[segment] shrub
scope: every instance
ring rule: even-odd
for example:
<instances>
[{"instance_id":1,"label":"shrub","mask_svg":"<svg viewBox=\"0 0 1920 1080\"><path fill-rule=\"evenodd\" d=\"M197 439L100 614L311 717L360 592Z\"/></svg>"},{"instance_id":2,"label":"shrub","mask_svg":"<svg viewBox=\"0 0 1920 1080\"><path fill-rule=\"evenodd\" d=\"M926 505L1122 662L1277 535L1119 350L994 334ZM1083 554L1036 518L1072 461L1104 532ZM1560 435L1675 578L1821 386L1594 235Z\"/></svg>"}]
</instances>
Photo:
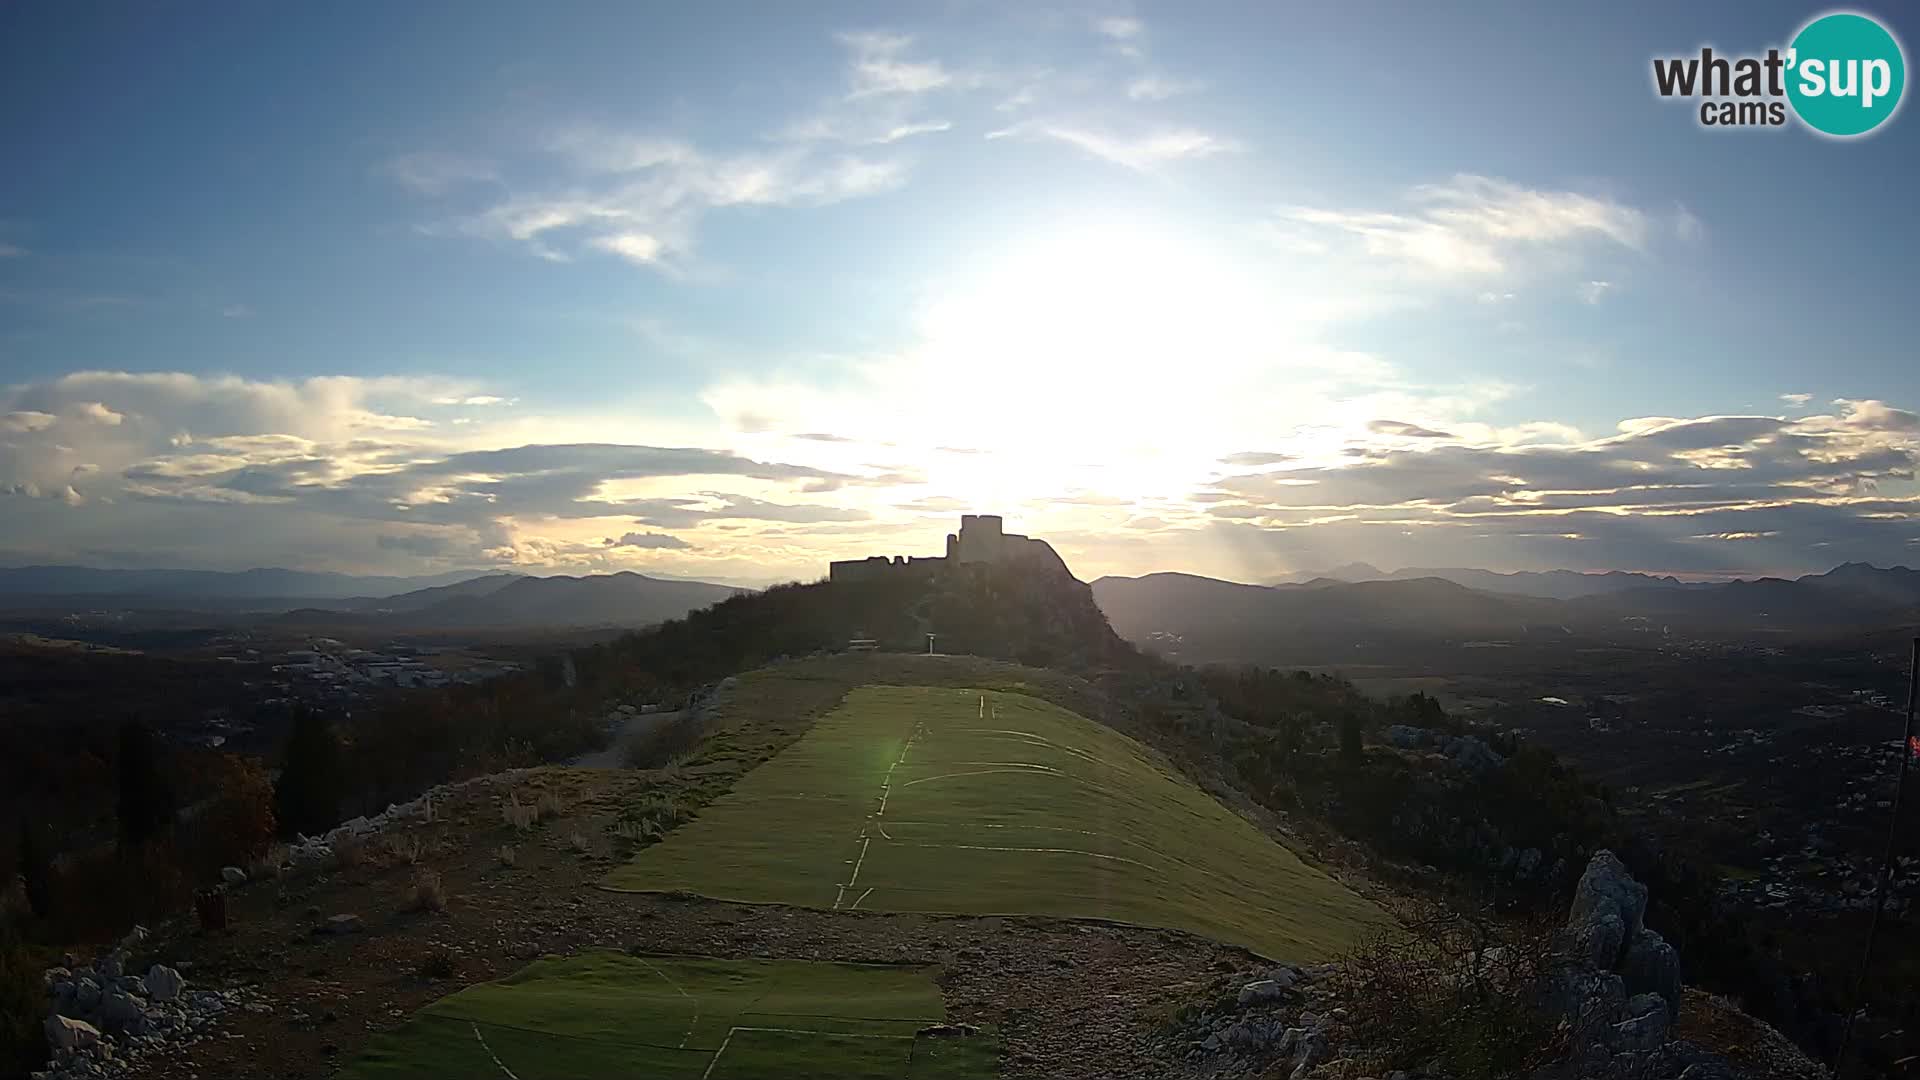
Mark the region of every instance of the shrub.
<instances>
[{"instance_id":1,"label":"shrub","mask_svg":"<svg viewBox=\"0 0 1920 1080\"><path fill-rule=\"evenodd\" d=\"M386 833L381 839L386 855L390 861L410 865L418 864L422 855L422 844L417 837L399 833Z\"/></svg>"},{"instance_id":2,"label":"shrub","mask_svg":"<svg viewBox=\"0 0 1920 1080\"><path fill-rule=\"evenodd\" d=\"M539 809L537 804L523 804L518 800L517 793L510 792L508 800L502 804L502 814L504 822L512 828L523 831L531 828L539 820Z\"/></svg>"},{"instance_id":3,"label":"shrub","mask_svg":"<svg viewBox=\"0 0 1920 1080\"><path fill-rule=\"evenodd\" d=\"M230 864L245 867L255 863L272 848L276 827L274 787L259 765L230 756L220 763L214 799L192 826L197 868L205 873Z\"/></svg>"},{"instance_id":4,"label":"shrub","mask_svg":"<svg viewBox=\"0 0 1920 1080\"><path fill-rule=\"evenodd\" d=\"M503 844L496 851L496 857L500 865L507 867L515 866L517 857L515 847L510 844Z\"/></svg>"},{"instance_id":5,"label":"shrub","mask_svg":"<svg viewBox=\"0 0 1920 1080\"><path fill-rule=\"evenodd\" d=\"M408 894L407 910L441 912L446 909L447 899L441 875L436 871L421 867L415 872Z\"/></svg>"},{"instance_id":6,"label":"shrub","mask_svg":"<svg viewBox=\"0 0 1920 1080\"><path fill-rule=\"evenodd\" d=\"M51 849L45 838L43 828L30 818L23 818L17 857L27 903L34 916L44 917L50 912L53 869Z\"/></svg>"},{"instance_id":7,"label":"shrub","mask_svg":"<svg viewBox=\"0 0 1920 1080\"><path fill-rule=\"evenodd\" d=\"M1368 1063L1381 1070L1438 1066L1449 1075L1495 1078L1528 1074L1564 1054L1569 1033L1539 1006L1545 982L1557 959L1552 930L1546 923L1502 924L1483 914L1467 914L1431 907L1415 912L1402 930L1384 932L1347 957L1338 976L1340 996L1353 1018L1354 1045L1368 1047L1379 1060Z\"/></svg>"},{"instance_id":8,"label":"shrub","mask_svg":"<svg viewBox=\"0 0 1920 1080\"><path fill-rule=\"evenodd\" d=\"M35 956L6 926L0 924L0 1075L26 1076L46 1066L46 1046L42 1032L42 1020L47 1007L41 972L45 958Z\"/></svg>"},{"instance_id":9,"label":"shrub","mask_svg":"<svg viewBox=\"0 0 1920 1080\"><path fill-rule=\"evenodd\" d=\"M331 844L336 869L347 870L364 866L367 861L367 854L365 846L361 839L350 834L343 834Z\"/></svg>"},{"instance_id":10,"label":"shrub","mask_svg":"<svg viewBox=\"0 0 1920 1080\"><path fill-rule=\"evenodd\" d=\"M452 978L456 972L456 965L453 955L447 949L435 949L422 958L415 970L416 977L424 981L442 980Z\"/></svg>"},{"instance_id":11,"label":"shrub","mask_svg":"<svg viewBox=\"0 0 1920 1080\"><path fill-rule=\"evenodd\" d=\"M538 796L535 808L537 812L535 820L542 818L551 818L559 816L563 811L563 806L557 794L548 790L543 790Z\"/></svg>"}]
</instances>

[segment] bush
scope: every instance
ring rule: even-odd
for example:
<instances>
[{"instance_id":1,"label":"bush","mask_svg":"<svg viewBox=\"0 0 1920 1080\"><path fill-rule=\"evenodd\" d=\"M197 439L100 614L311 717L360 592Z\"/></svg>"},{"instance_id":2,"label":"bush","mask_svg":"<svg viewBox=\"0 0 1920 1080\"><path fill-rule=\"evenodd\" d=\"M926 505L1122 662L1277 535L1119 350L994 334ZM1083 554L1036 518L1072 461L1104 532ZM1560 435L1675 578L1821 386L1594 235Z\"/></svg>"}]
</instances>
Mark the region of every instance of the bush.
<instances>
[{"instance_id":1,"label":"bush","mask_svg":"<svg viewBox=\"0 0 1920 1080\"><path fill-rule=\"evenodd\" d=\"M42 1031L42 1021L46 1006L42 975L46 958L37 956L21 942L9 927L0 926L0 1075L26 1076L46 1065L46 1047Z\"/></svg>"},{"instance_id":2,"label":"bush","mask_svg":"<svg viewBox=\"0 0 1920 1080\"><path fill-rule=\"evenodd\" d=\"M443 912L447 905L447 898L442 879L437 871L421 867L415 873L407 895L407 910L420 911Z\"/></svg>"},{"instance_id":3,"label":"bush","mask_svg":"<svg viewBox=\"0 0 1920 1080\"><path fill-rule=\"evenodd\" d=\"M275 795L273 784L258 764L235 757L228 757L221 763L216 796L193 827L198 867L204 873L229 865L247 867L257 862L272 848L276 830Z\"/></svg>"},{"instance_id":4,"label":"bush","mask_svg":"<svg viewBox=\"0 0 1920 1080\"><path fill-rule=\"evenodd\" d=\"M1428 908L1414 912L1402 930L1381 933L1345 959L1338 977L1340 996L1352 1016L1353 1045L1367 1048L1378 1060L1368 1062L1379 1070L1438 1066L1448 1075L1494 1078L1523 1075L1558 1059L1566 1051L1569 1034L1539 1004L1548 977L1558 958L1551 928L1547 923L1499 923L1487 915Z\"/></svg>"},{"instance_id":5,"label":"bush","mask_svg":"<svg viewBox=\"0 0 1920 1080\"><path fill-rule=\"evenodd\" d=\"M415 976L423 981L432 981L452 978L456 973L456 965L453 955L447 949L436 949L425 956L416 967Z\"/></svg>"}]
</instances>

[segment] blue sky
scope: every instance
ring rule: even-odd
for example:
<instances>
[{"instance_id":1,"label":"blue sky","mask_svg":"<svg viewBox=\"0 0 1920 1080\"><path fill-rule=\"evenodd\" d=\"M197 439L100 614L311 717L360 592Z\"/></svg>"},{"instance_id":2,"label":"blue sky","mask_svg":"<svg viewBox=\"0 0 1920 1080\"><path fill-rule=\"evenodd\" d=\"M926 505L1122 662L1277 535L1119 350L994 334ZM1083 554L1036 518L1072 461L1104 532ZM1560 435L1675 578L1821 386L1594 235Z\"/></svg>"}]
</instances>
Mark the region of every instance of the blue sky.
<instances>
[{"instance_id":1,"label":"blue sky","mask_svg":"<svg viewBox=\"0 0 1920 1080\"><path fill-rule=\"evenodd\" d=\"M1809 571L1849 558L1911 562L1920 386L1911 262L1920 227L1913 117L1844 144L1802 130L1710 131L1651 91L1651 57L1779 46L1822 7L1799 5L1238 5L550 5L414 4L312 8L11 5L0 18L0 354L0 560L419 571L510 563L533 571L629 568L747 582L814 576L830 556L935 549L959 509L993 510L1058 544L1081 575L1183 568L1251 580L1361 557L1382 564L1653 569L1705 574ZM1904 12L1864 6L1901 34Z\"/></svg>"}]
</instances>

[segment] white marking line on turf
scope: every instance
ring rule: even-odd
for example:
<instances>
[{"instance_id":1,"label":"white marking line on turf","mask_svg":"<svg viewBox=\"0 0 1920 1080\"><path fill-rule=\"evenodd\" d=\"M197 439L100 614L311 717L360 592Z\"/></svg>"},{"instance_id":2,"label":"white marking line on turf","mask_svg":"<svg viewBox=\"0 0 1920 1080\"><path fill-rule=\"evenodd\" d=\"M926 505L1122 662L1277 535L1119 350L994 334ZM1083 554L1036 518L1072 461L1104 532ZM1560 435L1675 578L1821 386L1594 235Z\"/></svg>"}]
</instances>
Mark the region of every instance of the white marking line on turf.
<instances>
[{"instance_id":1,"label":"white marking line on turf","mask_svg":"<svg viewBox=\"0 0 1920 1080\"><path fill-rule=\"evenodd\" d=\"M895 762L890 765L883 780L879 806L863 825L859 836L862 846L848 881L838 886L834 908L839 909L844 901L847 890L857 882L859 872L871 841L867 831L870 826L878 830L883 838L891 840L881 821L891 792L891 778L898 766L903 762L924 724L917 722L903 744Z\"/></svg>"},{"instance_id":2,"label":"white marking line on turf","mask_svg":"<svg viewBox=\"0 0 1920 1080\"><path fill-rule=\"evenodd\" d=\"M1049 767L1041 766L1024 766L1020 768L999 768L942 774L907 782L901 786L906 787L933 781L967 776L1003 773L1013 773L1027 775L1039 772L1063 776L1069 775Z\"/></svg>"},{"instance_id":3,"label":"white marking line on turf","mask_svg":"<svg viewBox=\"0 0 1920 1080\"><path fill-rule=\"evenodd\" d=\"M516 1074L506 1066L501 1061L486 1042L476 1023L469 1024L477 1040L501 1072L512 1080L519 1080Z\"/></svg>"},{"instance_id":4,"label":"white marking line on turf","mask_svg":"<svg viewBox=\"0 0 1920 1080\"><path fill-rule=\"evenodd\" d=\"M684 1049L694 1033L699 1019L699 1001L686 991L661 969L642 957L635 958L650 969L678 993L692 1003L693 1015L686 1033L679 1047Z\"/></svg>"},{"instance_id":5,"label":"white marking line on turf","mask_svg":"<svg viewBox=\"0 0 1920 1080\"><path fill-rule=\"evenodd\" d=\"M1070 746L1052 741L1033 733L1008 729L974 728L972 729L958 729L964 733L973 733L1003 735L1018 737L1032 745L1041 746L1077 757L1105 767L1111 767L1106 762L1086 751Z\"/></svg>"},{"instance_id":6,"label":"white marking line on turf","mask_svg":"<svg viewBox=\"0 0 1920 1080\"><path fill-rule=\"evenodd\" d=\"M829 1031L768 1027L737 1026L730 1028L719 1049L715 1051L713 1058L702 1075L702 1080L707 1080L712 1074L735 1034L742 1032L756 1032L831 1036L876 1039L903 1040L913 1041L917 1036Z\"/></svg>"},{"instance_id":7,"label":"white marking line on turf","mask_svg":"<svg viewBox=\"0 0 1920 1080\"><path fill-rule=\"evenodd\" d=\"M956 844L943 844L912 842L906 842L904 846L986 851L1072 854L1125 863L1160 873L1159 868L1126 857L1076 849Z\"/></svg>"},{"instance_id":8,"label":"white marking line on turf","mask_svg":"<svg viewBox=\"0 0 1920 1080\"><path fill-rule=\"evenodd\" d=\"M851 907L851 909L857 910L862 902L874 891L873 887L868 887L855 901Z\"/></svg>"}]
</instances>

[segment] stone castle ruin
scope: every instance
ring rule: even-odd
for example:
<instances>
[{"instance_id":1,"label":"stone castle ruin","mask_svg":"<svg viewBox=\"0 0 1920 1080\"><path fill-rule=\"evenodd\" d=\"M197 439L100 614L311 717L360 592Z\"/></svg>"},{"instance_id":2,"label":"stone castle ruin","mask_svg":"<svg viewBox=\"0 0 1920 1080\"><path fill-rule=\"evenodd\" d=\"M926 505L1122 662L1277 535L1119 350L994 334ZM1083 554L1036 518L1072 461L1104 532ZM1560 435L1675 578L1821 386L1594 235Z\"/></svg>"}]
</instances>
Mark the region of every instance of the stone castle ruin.
<instances>
[{"instance_id":1,"label":"stone castle ruin","mask_svg":"<svg viewBox=\"0 0 1920 1080\"><path fill-rule=\"evenodd\" d=\"M971 564L1027 564L1067 571L1065 563L1046 541L1004 532L1003 520L999 515L968 514L962 516L959 532L947 534L945 556L872 556L865 559L830 562L830 580L835 583L895 580L905 576L928 576L956 566Z\"/></svg>"}]
</instances>

